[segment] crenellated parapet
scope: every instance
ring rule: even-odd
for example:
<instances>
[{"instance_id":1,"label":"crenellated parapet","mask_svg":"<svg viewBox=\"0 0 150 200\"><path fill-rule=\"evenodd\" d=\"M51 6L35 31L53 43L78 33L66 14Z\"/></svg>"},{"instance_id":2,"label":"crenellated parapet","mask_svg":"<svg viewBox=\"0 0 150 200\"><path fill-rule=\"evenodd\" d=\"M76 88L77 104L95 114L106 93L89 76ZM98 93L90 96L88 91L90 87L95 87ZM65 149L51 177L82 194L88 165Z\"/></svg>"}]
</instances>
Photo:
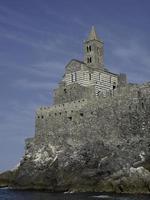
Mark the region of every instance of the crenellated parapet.
<instances>
[{"instance_id":1,"label":"crenellated parapet","mask_svg":"<svg viewBox=\"0 0 150 200\"><path fill-rule=\"evenodd\" d=\"M49 107L42 107L37 110L36 115L36 135L41 138L45 135L47 138L49 134L51 137L55 135L55 137L66 134L72 135L77 134L76 138L77 137L83 137L85 133L84 132L84 127L86 127L86 131L89 133L90 131L97 130L96 135L103 138L101 129L98 129L103 126L108 126L108 118L110 121L110 123L116 123L116 116L120 120L119 124L122 121L121 116L126 116L128 121L129 122L123 122L126 124L131 123L131 127L134 120L141 118L143 125L143 129L141 127L141 131L147 131L150 129L145 129L144 127L150 125L150 122L148 118L145 117L149 115L150 107L150 84L148 83L146 84L139 85L137 84L129 84L124 87L118 88L113 93L109 93L106 95L102 95L92 99L81 99L76 101L68 102L60 104L53 105ZM79 128L82 127L82 129Z\"/></svg>"}]
</instances>

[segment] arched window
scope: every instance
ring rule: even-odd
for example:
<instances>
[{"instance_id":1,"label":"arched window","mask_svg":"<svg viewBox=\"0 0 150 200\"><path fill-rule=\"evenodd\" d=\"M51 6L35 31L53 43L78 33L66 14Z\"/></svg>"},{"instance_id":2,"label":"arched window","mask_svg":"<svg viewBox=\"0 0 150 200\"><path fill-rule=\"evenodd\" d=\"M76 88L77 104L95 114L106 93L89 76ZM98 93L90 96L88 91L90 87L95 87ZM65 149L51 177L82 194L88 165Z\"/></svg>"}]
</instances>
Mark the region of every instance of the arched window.
<instances>
[{"instance_id":1,"label":"arched window","mask_svg":"<svg viewBox=\"0 0 150 200\"><path fill-rule=\"evenodd\" d=\"M91 63L92 63L92 59L91 56L89 60L90 62Z\"/></svg>"},{"instance_id":2,"label":"arched window","mask_svg":"<svg viewBox=\"0 0 150 200\"><path fill-rule=\"evenodd\" d=\"M89 51L91 51L91 46L89 46Z\"/></svg>"},{"instance_id":3,"label":"arched window","mask_svg":"<svg viewBox=\"0 0 150 200\"><path fill-rule=\"evenodd\" d=\"M89 47L87 45L87 52L89 52Z\"/></svg>"}]
</instances>

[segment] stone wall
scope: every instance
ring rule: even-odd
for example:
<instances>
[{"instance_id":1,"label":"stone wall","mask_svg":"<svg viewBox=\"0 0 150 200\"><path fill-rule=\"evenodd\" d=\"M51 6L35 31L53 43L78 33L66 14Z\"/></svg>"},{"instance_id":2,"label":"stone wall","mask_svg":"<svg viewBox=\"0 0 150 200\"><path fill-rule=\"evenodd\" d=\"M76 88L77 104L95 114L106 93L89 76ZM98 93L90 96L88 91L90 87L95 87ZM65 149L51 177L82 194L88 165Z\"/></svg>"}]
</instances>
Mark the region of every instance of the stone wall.
<instances>
[{"instance_id":1,"label":"stone wall","mask_svg":"<svg viewBox=\"0 0 150 200\"><path fill-rule=\"evenodd\" d=\"M76 101L84 98L88 99L90 98L94 98L95 94L95 88L93 86L89 87L85 87L78 84L79 83L73 83L75 84L67 85L61 85L56 89L54 91L54 104L62 104L68 102Z\"/></svg>"},{"instance_id":2,"label":"stone wall","mask_svg":"<svg viewBox=\"0 0 150 200\"><path fill-rule=\"evenodd\" d=\"M139 86L137 85L129 85L125 87L120 88L114 91L114 94L109 94L107 97L101 96L91 99L85 99L79 100L75 102L69 103L59 104L49 108L42 108L37 111L36 118L36 137L41 138L40 141L44 138L46 138L55 146L67 143L68 145L74 144L79 145L77 144L97 139L106 142L104 143L111 142L117 145L121 144L127 138L132 135L132 139L138 135L141 139L145 137L149 134L150 130L150 84L149 84Z\"/></svg>"}]
</instances>

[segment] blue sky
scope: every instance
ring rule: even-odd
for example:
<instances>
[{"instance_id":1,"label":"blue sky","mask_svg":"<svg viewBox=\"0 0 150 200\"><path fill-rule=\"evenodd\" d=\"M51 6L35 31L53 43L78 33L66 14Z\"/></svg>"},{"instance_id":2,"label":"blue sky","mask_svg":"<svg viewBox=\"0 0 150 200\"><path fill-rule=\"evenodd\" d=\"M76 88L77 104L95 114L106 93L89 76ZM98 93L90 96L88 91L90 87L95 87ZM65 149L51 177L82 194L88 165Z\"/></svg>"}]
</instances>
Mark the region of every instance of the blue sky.
<instances>
[{"instance_id":1,"label":"blue sky","mask_svg":"<svg viewBox=\"0 0 150 200\"><path fill-rule=\"evenodd\" d=\"M34 135L34 116L36 108L42 105L47 105L52 103L52 92L63 75L65 65L73 58L83 59L82 42L86 39L92 25L95 25L97 32L105 44L105 64L112 72L122 72L127 73L129 82L136 82L140 83L150 81L150 0L54 0L0 0L0 171L12 168L19 162L24 152L24 139Z\"/></svg>"}]
</instances>

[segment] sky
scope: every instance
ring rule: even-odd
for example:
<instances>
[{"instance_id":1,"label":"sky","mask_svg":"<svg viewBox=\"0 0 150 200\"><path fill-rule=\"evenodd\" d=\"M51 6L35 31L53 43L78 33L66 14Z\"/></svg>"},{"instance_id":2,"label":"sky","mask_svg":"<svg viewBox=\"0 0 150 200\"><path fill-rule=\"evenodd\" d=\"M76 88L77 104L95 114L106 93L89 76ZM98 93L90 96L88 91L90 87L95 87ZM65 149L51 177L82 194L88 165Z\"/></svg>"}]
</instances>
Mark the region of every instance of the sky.
<instances>
[{"instance_id":1,"label":"sky","mask_svg":"<svg viewBox=\"0 0 150 200\"><path fill-rule=\"evenodd\" d=\"M21 159L24 153L25 139L34 136L35 110L40 106L52 104L53 89L56 87L64 72L65 66L72 58L83 60L83 42L87 37L92 25L94 25L100 38L104 41L105 53L105 64L108 69L113 72L118 73L122 72L127 74L129 82L141 83L150 81L150 0L53 0L0 0L0 172L5 170L14 168Z\"/></svg>"}]
</instances>

